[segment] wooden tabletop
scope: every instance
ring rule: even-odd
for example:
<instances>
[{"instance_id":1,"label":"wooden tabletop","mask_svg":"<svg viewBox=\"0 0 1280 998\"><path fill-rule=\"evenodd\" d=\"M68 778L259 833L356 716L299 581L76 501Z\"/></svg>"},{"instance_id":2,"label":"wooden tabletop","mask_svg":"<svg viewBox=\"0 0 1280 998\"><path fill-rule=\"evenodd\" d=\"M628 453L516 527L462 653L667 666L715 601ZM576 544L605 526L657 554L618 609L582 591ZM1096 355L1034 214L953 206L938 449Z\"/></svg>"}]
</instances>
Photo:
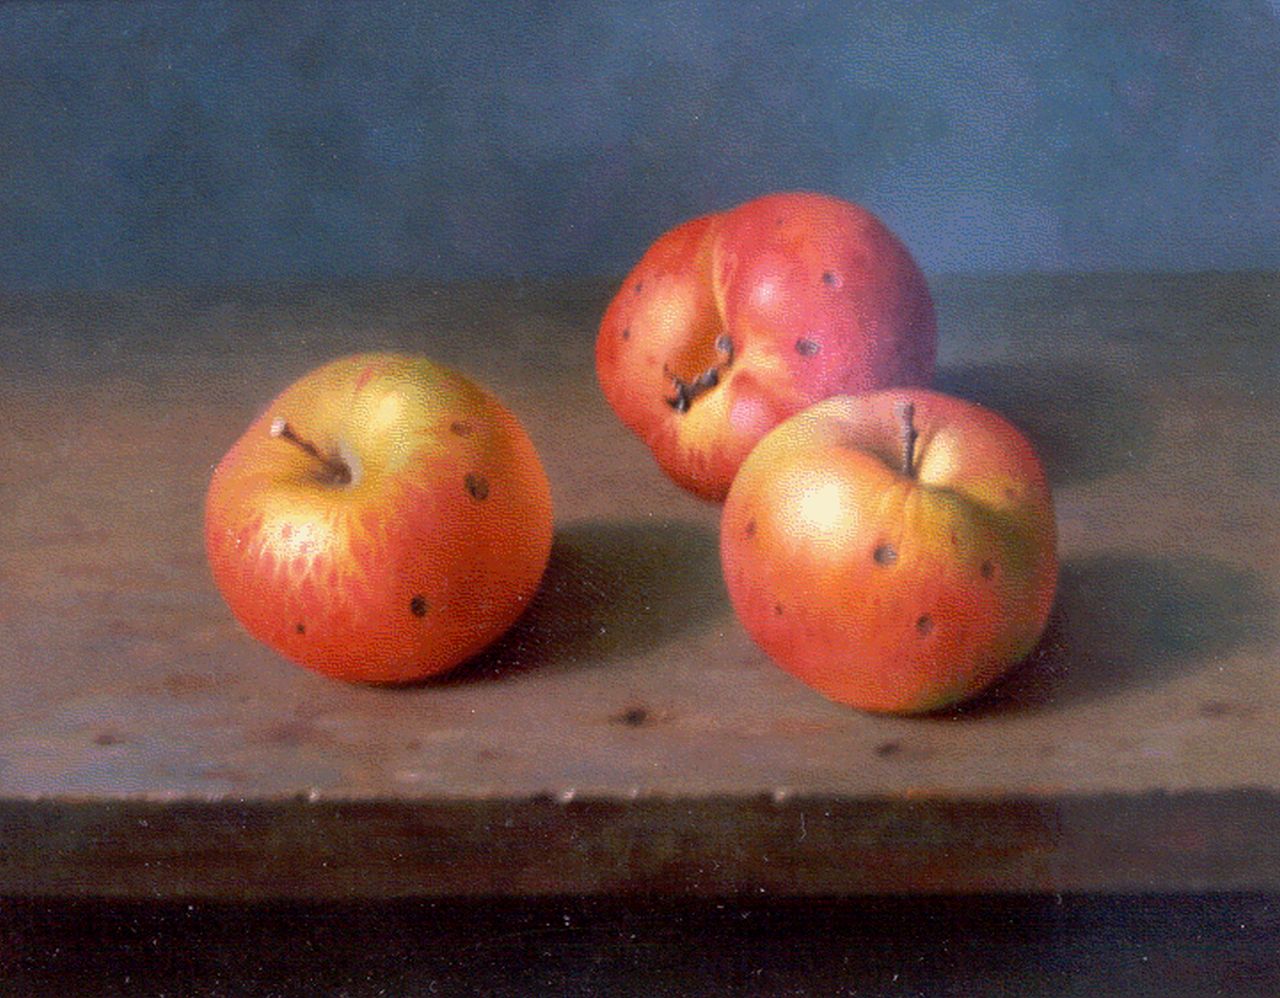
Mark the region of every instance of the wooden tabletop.
<instances>
[{"instance_id":1,"label":"wooden tabletop","mask_svg":"<svg viewBox=\"0 0 1280 998\"><path fill-rule=\"evenodd\" d=\"M605 406L593 378L594 329L613 287L607 282L285 287L0 297L0 894L240 897L625 893L793 895L878 892L1231 890L1280 889L1280 528L1280 278L1275 275L1079 275L936 279L942 388L994 406L1022 427L1043 454L1054 487L1061 539L1061 594L1041 648L990 695L960 712L920 719L873 717L832 704L767 662L734 619L720 579L716 507L679 492ZM558 533L541 595L515 630L481 658L441 681L392 690L339 684L287 663L240 631L211 583L202 551L202 501L213 464L276 392L327 358L378 347L415 351L458 366L502 396L528 428L552 479Z\"/></svg>"}]
</instances>

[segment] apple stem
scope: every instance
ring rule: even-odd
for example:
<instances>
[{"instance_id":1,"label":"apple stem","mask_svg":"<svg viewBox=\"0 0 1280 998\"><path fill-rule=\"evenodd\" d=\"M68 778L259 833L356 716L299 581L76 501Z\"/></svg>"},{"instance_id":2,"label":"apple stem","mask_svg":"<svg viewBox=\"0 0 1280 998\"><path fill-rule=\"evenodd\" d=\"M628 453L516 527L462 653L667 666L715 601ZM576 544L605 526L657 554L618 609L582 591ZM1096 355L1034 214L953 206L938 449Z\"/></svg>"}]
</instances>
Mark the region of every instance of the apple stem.
<instances>
[{"instance_id":1,"label":"apple stem","mask_svg":"<svg viewBox=\"0 0 1280 998\"><path fill-rule=\"evenodd\" d=\"M324 469L324 479L339 484L349 484L352 480L351 469L340 457L323 455L313 443L299 436L283 418L277 417L271 422L270 435L274 438L282 438L296 445L319 462Z\"/></svg>"},{"instance_id":2,"label":"apple stem","mask_svg":"<svg viewBox=\"0 0 1280 998\"><path fill-rule=\"evenodd\" d=\"M899 403L897 411L900 426L902 449L902 472L909 477L914 477L915 446L918 434L914 426L914 403L904 401Z\"/></svg>"}]
</instances>

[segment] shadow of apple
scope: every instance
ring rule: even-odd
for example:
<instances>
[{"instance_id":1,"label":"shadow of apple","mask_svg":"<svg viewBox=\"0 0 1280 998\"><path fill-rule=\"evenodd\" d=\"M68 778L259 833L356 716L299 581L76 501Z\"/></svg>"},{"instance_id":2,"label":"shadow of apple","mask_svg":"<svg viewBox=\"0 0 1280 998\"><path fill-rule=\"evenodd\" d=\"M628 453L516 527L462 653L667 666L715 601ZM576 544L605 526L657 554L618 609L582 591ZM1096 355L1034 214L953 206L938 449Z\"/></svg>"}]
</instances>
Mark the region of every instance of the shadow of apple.
<instances>
[{"instance_id":1,"label":"shadow of apple","mask_svg":"<svg viewBox=\"0 0 1280 998\"><path fill-rule=\"evenodd\" d=\"M997 710L1040 710L1092 699L1115 697L1135 688L1156 688L1187 672L1208 669L1216 659L1247 646L1274 641L1276 610L1257 575L1230 564L1204 557L1149 557L1127 554L1104 554L1068 560L1062 567L1057 599L1046 631L1034 652L986 693L950 713L970 716ZM1201 707L1207 713L1225 706L1215 701Z\"/></svg>"},{"instance_id":2,"label":"shadow of apple","mask_svg":"<svg viewBox=\"0 0 1280 998\"><path fill-rule=\"evenodd\" d=\"M585 521L558 528L547 569L538 593L526 612L507 634L475 658L434 682L448 684L501 678L528 669L598 664L642 654L731 613L719 575L718 539L714 531L688 522L637 522Z\"/></svg>"},{"instance_id":3,"label":"shadow of apple","mask_svg":"<svg viewBox=\"0 0 1280 998\"><path fill-rule=\"evenodd\" d=\"M1029 438L1040 457L1052 486L1089 481L1145 462L1154 433L1151 418L1131 389L1080 365L992 363L945 368L937 374L935 388L985 405L1009 419Z\"/></svg>"}]
</instances>

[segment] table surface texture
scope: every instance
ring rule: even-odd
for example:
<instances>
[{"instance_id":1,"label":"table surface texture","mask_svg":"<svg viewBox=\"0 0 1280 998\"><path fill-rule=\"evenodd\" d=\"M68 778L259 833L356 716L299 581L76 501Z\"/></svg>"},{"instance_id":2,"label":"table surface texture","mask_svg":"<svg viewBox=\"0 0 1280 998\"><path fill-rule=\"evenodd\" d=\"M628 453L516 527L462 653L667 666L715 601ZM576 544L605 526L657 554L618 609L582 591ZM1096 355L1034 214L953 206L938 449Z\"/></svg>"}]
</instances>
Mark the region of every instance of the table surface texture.
<instances>
[{"instance_id":1,"label":"table surface texture","mask_svg":"<svg viewBox=\"0 0 1280 998\"><path fill-rule=\"evenodd\" d=\"M1024 430L1046 461L1059 523L1061 572L1057 602L1041 646L990 693L962 709L923 718L876 717L833 704L769 663L734 618L719 571L717 507L677 490L606 406L593 376L595 331L613 282L253 287L0 297L0 894L273 897L598 893L813 894L1063 890L1245 890L1280 888L1280 529L1280 276L1263 274L938 277L939 387L996 408ZM495 391L526 425L551 478L558 527L544 586L520 623L491 649L446 678L398 689L341 684L287 663L241 631L212 584L202 548L203 498L213 466L270 398L328 358L376 348L418 352L460 368Z\"/></svg>"}]
</instances>

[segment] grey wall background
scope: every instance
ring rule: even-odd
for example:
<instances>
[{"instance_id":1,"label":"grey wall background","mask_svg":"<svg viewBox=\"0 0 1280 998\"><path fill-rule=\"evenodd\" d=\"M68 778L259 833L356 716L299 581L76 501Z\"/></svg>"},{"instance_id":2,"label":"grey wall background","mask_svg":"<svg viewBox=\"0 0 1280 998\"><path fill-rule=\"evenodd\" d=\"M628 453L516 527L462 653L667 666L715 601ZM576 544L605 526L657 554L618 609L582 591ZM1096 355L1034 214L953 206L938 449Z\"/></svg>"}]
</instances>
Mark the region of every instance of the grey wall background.
<instances>
[{"instance_id":1,"label":"grey wall background","mask_svg":"<svg viewBox=\"0 0 1280 998\"><path fill-rule=\"evenodd\" d=\"M1109 269L1247 269L1280 267L1280 0L1225 3L1049 0L902 4L894 2L768 3L11 3L0 7L0 289L101 288L180 283L414 275L432 278L620 274L658 233L687 217L776 189L815 188L863 202L900 233L929 272Z\"/></svg>"}]
</instances>

